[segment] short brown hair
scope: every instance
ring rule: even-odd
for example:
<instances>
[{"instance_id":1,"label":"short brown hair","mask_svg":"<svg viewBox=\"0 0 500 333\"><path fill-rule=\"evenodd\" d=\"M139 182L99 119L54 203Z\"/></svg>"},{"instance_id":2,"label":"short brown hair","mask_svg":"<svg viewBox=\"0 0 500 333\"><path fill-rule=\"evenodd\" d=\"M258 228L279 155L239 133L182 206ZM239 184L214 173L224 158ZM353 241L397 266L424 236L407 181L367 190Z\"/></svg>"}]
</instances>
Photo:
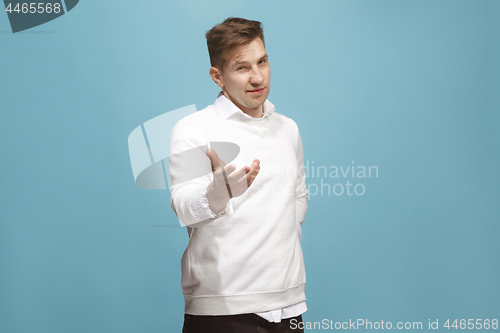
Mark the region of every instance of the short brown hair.
<instances>
[{"instance_id":1,"label":"short brown hair","mask_svg":"<svg viewBox=\"0 0 500 333\"><path fill-rule=\"evenodd\" d=\"M264 40L263 29L261 23L262 22L233 17L230 17L206 32L207 45L211 64L212 67L216 67L222 70L227 60L228 55L238 46L247 44L251 42L256 38L260 38L264 44Z\"/></svg>"}]
</instances>

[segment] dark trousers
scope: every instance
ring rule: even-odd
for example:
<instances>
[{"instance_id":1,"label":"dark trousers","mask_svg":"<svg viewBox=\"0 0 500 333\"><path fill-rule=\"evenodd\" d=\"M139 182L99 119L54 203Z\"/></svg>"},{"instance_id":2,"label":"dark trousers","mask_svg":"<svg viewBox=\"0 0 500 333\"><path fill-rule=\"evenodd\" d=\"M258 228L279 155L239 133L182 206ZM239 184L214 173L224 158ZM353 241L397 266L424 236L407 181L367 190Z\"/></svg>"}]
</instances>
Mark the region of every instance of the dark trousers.
<instances>
[{"instance_id":1,"label":"dark trousers","mask_svg":"<svg viewBox=\"0 0 500 333\"><path fill-rule=\"evenodd\" d=\"M302 322L302 315L286 319L282 319L280 323L273 323L255 314L225 315L227 316L202 316L185 314L184 319L184 325L182 333L266 333L270 332L277 333L304 333L303 329L299 329L299 325L302 328L303 324L298 324Z\"/></svg>"}]
</instances>

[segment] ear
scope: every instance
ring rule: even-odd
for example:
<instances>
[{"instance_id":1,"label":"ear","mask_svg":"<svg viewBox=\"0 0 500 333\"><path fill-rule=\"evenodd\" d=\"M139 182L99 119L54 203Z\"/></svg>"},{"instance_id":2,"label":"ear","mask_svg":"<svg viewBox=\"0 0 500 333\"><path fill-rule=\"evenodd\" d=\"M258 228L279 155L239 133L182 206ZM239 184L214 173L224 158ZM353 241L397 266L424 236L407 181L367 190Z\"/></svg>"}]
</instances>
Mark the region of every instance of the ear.
<instances>
[{"instance_id":1,"label":"ear","mask_svg":"<svg viewBox=\"0 0 500 333\"><path fill-rule=\"evenodd\" d=\"M211 67L209 71L209 74L215 83L221 88L225 87L224 86L224 83L222 82L221 75L221 71L216 67Z\"/></svg>"}]
</instances>

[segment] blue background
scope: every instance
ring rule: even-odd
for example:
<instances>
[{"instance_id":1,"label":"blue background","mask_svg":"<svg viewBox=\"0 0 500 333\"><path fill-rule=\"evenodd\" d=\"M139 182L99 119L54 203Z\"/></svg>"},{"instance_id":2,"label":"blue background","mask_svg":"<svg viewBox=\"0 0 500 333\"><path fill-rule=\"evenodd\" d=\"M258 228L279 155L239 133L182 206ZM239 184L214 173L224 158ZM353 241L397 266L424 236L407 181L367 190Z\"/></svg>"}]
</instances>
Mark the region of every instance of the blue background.
<instances>
[{"instance_id":1,"label":"blue background","mask_svg":"<svg viewBox=\"0 0 500 333\"><path fill-rule=\"evenodd\" d=\"M0 332L181 332L183 300L180 284L180 259L189 239L170 208L168 191L144 190L134 184L126 139L134 128L159 114L194 103L200 109L213 103L219 90L208 75L209 63L204 32L230 15L263 21L272 74L271 99L278 111L294 119L301 130L306 160L324 166L376 165L380 176L362 180L367 192L362 196L317 195L310 198L302 239L308 281L306 321L364 319L374 322L421 321L426 331L428 318L442 325L446 319L500 318L500 231L499 222L500 176L500 2L463 0L299 1L94 1L81 1L70 13L36 28L12 35L6 12L0 13L1 188L0 233ZM307 182L319 184L320 179L310 177ZM333 184L347 179L324 179Z\"/></svg>"}]
</instances>

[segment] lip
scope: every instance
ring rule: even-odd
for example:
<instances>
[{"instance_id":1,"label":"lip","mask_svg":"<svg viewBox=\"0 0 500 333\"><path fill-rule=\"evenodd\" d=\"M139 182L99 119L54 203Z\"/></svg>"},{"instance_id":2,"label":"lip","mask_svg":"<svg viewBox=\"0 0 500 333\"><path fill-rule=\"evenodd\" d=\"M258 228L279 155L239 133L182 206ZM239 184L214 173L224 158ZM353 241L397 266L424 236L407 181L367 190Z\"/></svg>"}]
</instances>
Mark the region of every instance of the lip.
<instances>
[{"instance_id":1,"label":"lip","mask_svg":"<svg viewBox=\"0 0 500 333\"><path fill-rule=\"evenodd\" d=\"M247 92L253 94L258 95L263 93L266 88L267 87L262 87L264 88L261 88L253 90L247 90Z\"/></svg>"}]
</instances>

